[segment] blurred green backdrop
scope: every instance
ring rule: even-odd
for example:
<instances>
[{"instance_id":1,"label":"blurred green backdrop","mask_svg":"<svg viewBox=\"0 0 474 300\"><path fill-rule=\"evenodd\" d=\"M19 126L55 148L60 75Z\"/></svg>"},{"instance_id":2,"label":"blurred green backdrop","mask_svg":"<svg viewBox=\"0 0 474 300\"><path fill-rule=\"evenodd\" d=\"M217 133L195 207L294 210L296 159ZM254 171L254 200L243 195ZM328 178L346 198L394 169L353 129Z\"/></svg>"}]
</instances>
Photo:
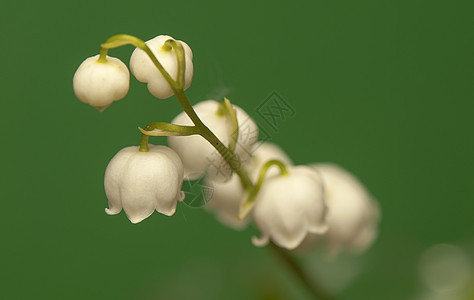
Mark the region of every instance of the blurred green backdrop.
<instances>
[{"instance_id":1,"label":"blurred green backdrop","mask_svg":"<svg viewBox=\"0 0 474 300\"><path fill-rule=\"evenodd\" d=\"M139 143L138 127L154 121L168 121L181 110L175 100L158 100L149 95L145 86L132 78L130 94L101 113L74 98L71 78L82 60L97 53L101 42L117 33L130 33L146 40L163 33L188 42L194 53L195 77L188 94L192 102L225 96L246 110L266 131L271 140L281 145L297 164L325 161L337 162L358 175L380 202L383 214L379 238L367 254L343 262L321 263L317 253L300 257L308 271L325 279L342 299L414 299L423 289L418 276L419 255L436 243L456 244L474 258L474 201L473 35L472 1L373 1L178 1L83 1L0 1L1 105L2 162L1 183L1 299L256 299L276 293L283 299L303 299L309 295L266 249L256 248L249 241L256 228L237 233L220 225L210 213L181 204L173 218L156 214L138 225L132 225L123 214L111 217L104 213L107 202L103 189L103 176L107 163L120 148ZM257 111L258 106L274 91L295 109L295 115L279 120L277 129L270 129ZM127 62L133 48L126 47L109 52Z\"/></svg>"}]
</instances>

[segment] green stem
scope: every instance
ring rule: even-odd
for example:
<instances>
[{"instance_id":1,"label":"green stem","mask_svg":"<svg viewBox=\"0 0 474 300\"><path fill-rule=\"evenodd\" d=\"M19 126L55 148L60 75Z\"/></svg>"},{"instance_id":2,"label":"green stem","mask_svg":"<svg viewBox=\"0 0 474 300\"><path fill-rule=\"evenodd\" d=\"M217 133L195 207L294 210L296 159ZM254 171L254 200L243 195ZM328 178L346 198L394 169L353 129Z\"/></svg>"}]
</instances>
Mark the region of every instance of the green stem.
<instances>
[{"instance_id":1,"label":"green stem","mask_svg":"<svg viewBox=\"0 0 474 300\"><path fill-rule=\"evenodd\" d=\"M226 161L233 170L239 177L244 188L248 190L252 189L253 185L248 175L241 167L239 160L235 156L214 134L199 118L194 110L191 105L186 95L183 90L174 90L175 95L178 101L185 112L200 131L200 135L208 141L219 153Z\"/></svg>"},{"instance_id":2,"label":"green stem","mask_svg":"<svg viewBox=\"0 0 474 300\"><path fill-rule=\"evenodd\" d=\"M255 199L259 192L263 184L266 177L267 172L270 167L274 165L278 166L280 169L280 176L284 176L289 175L286 166L279 160L274 159L268 161L262 166L260 170L258 179L256 184L250 189L248 194L240 209L238 218L243 219L251 210L255 204Z\"/></svg>"},{"instance_id":3,"label":"green stem","mask_svg":"<svg viewBox=\"0 0 474 300\"><path fill-rule=\"evenodd\" d=\"M326 300L334 300L336 299L323 289L315 280L311 280L310 276L308 276L294 257L286 250L277 246L272 242L268 245L273 251L281 260L305 286L315 299Z\"/></svg>"},{"instance_id":4,"label":"green stem","mask_svg":"<svg viewBox=\"0 0 474 300\"><path fill-rule=\"evenodd\" d=\"M98 62L102 63L106 63L107 62L107 58L106 58L108 51L108 49L106 48L101 48L99 56Z\"/></svg>"},{"instance_id":5,"label":"green stem","mask_svg":"<svg viewBox=\"0 0 474 300\"><path fill-rule=\"evenodd\" d=\"M200 135L208 141L219 153L226 161L233 170L239 177L244 188L248 190L252 189L253 185L247 173L241 167L240 161L231 150L229 150L199 118L193 108L184 92L184 77L185 65L184 50L181 44L177 42L170 41L172 46L176 46L175 51L178 63L178 82L182 82L183 86L170 84L177 99L184 111L192 121L196 127L200 131Z\"/></svg>"},{"instance_id":6,"label":"green stem","mask_svg":"<svg viewBox=\"0 0 474 300\"><path fill-rule=\"evenodd\" d=\"M169 47L175 51L178 66L177 83L176 89L183 89L184 91L184 84L186 66L185 64L184 49L181 43L175 40L171 39L169 39L163 44L162 48L167 48Z\"/></svg>"},{"instance_id":7,"label":"green stem","mask_svg":"<svg viewBox=\"0 0 474 300\"><path fill-rule=\"evenodd\" d=\"M115 35L106 40L106 42L101 45L101 48L99 60L104 59L107 53L108 49L122 46L130 44L144 51L149 57L153 63L173 89L179 88L178 84L169 74L164 68L151 50L146 44L145 42L138 38L130 35L124 34L118 34L120 35Z\"/></svg>"},{"instance_id":8,"label":"green stem","mask_svg":"<svg viewBox=\"0 0 474 300\"><path fill-rule=\"evenodd\" d=\"M144 134L142 134L140 143L139 152L147 152L149 151L148 146L148 136Z\"/></svg>"},{"instance_id":9,"label":"green stem","mask_svg":"<svg viewBox=\"0 0 474 300\"><path fill-rule=\"evenodd\" d=\"M274 159L266 162L265 163L261 168L259 173L259 177L256 185L253 192L252 193L258 194L258 193L260 189L263 184L267 172L270 167L276 165L280 170L280 176L284 176L288 175L288 172L286 167L283 162L282 162L278 160Z\"/></svg>"}]
</instances>

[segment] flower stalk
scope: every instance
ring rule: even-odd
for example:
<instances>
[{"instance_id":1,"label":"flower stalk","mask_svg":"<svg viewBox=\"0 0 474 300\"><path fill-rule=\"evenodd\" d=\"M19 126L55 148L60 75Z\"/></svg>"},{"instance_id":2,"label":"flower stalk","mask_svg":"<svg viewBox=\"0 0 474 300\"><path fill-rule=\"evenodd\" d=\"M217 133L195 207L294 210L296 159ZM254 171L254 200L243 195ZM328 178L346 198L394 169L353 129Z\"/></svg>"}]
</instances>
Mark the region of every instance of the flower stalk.
<instances>
[{"instance_id":1,"label":"flower stalk","mask_svg":"<svg viewBox=\"0 0 474 300\"><path fill-rule=\"evenodd\" d=\"M258 179L256 184L250 189L247 197L245 201L241 206L241 208L238 219L243 220L253 207L255 203L255 198L258 194L263 184L267 174L268 170L271 166L277 166L280 170L280 175L283 176L289 175L285 164L278 160L273 159L268 161L262 166L260 170Z\"/></svg>"},{"instance_id":2,"label":"flower stalk","mask_svg":"<svg viewBox=\"0 0 474 300\"><path fill-rule=\"evenodd\" d=\"M118 34L120 35L115 35L106 40L106 42L101 45L101 49L99 59L99 61L104 60L106 56L109 49L119 47L130 44L144 51L149 57L152 61L155 66L160 72L169 84L173 87L177 88L179 87L177 83L169 74L158 60L151 50L144 41L136 37L130 35L124 34ZM182 72L184 73L184 69Z\"/></svg>"},{"instance_id":3,"label":"flower stalk","mask_svg":"<svg viewBox=\"0 0 474 300\"><path fill-rule=\"evenodd\" d=\"M283 264L285 264L300 281L305 286L315 299L324 300L335 300L335 298L326 291L313 279L305 272L296 259L291 255L289 251L278 246L271 242L269 245L269 247L276 256L279 257Z\"/></svg>"}]
</instances>

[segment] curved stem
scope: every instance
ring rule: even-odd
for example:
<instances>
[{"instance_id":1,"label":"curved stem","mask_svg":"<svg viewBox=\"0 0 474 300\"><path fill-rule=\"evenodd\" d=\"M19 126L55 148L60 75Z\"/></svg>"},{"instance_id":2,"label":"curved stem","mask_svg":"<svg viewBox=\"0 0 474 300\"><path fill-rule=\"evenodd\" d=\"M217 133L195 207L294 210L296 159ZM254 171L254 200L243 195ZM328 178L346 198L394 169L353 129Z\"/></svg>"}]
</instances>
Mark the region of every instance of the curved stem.
<instances>
[{"instance_id":1,"label":"curved stem","mask_svg":"<svg viewBox=\"0 0 474 300\"><path fill-rule=\"evenodd\" d=\"M185 112L200 131L201 136L207 140L219 153L226 161L233 170L239 177L244 188L248 190L253 188L253 184L250 179L248 175L241 167L240 162L232 152L223 144L205 124L201 121L192 107L186 95L183 90L174 90L175 95L178 101Z\"/></svg>"},{"instance_id":2,"label":"curved stem","mask_svg":"<svg viewBox=\"0 0 474 300\"><path fill-rule=\"evenodd\" d=\"M245 218L245 217L251 210L255 205L255 199L259 192L263 184L266 177L267 172L270 167L274 165L278 166L280 170L280 176L284 176L288 175L287 169L283 162L278 160L274 159L268 161L262 166L260 170L259 175L257 182L253 187L249 189L249 192L245 200L242 204L239 211L238 219L241 220Z\"/></svg>"},{"instance_id":3,"label":"curved stem","mask_svg":"<svg viewBox=\"0 0 474 300\"><path fill-rule=\"evenodd\" d=\"M99 61L105 59L108 49L122 46L130 44L144 51L149 57L152 61L155 66L160 72L165 79L170 85L174 89L179 88L178 84L169 74L164 68L158 60L154 54L148 46L144 41L136 37L130 35L124 34L119 34L113 36L106 40L107 41L100 46L102 47L100 52Z\"/></svg>"},{"instance_id":4,"label":"curved stem","mask_svg":"<svg viewBox=\"0 0 474 300\"><path fill-rule=\"evenodd\" d=\"M270 248L283 262L293 273L305 286L315 299L326 300L335 300L335 298L322 288L316 281L311 279L304 271L300 265L297 261L288 251L284 249L279 247L272 242L269 245Z\"/></svg>"},{"instance_id":5,"label":"curved stem","mask_svg":"<svg viewBox=\"0 0 474 300\"><path fill-rule=\"evenodd\" d=\"M177 81L177 85L176 88L179 89L184 89L185 82L185 71L186 69L184 53L184 49L181 43L175 40L171 39L169 39L163 44L162 48L169 48L174 50L176 55L178 67Z\"/></svg>"},{"instance_id":6,"label":"curved stem","mask_svg":"<svg viewBox=\"0 0 474 300\"><path fill-rule=\"evenodd\" d=\"M98 62L102 63L106 63L107 62L107 58L105 57L107 57L108 49L106 48L101 48L98 60Z\"/></svg>"},{"instance_id":7,"label":"curved stem","mask_svg":"<svg viewBox=\"0 0 474 300\"><path fill-rule=\"evenodd\" d=\"M288 171L286 167L283 162L280 161L275 159L273 159L266 162L265 163L261 168L259 174L258 180L254 190L257 194L263 183L267 172L270 167L276 165L280 170L280 176L284 176L288 175Z\"/></svg>"}]
</instances>

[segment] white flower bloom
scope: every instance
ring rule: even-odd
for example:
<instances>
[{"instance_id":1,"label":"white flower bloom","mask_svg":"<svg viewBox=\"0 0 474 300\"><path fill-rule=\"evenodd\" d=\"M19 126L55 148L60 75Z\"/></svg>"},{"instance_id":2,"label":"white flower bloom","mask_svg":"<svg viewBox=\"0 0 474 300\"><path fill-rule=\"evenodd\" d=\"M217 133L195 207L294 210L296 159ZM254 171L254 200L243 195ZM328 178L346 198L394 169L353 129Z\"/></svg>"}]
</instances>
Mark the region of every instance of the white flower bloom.
<instances>
[{"instance_id":1,"label":"white flower bloom","mask_svg":"<svg viewBox=\"0 0 474 300\"><path fill-rule=\"evenodd\" d=\"M116 58L107 56L107 62L98 62L99 55L87 58L79 67L75 73L73 80L73 87L76 97L81 101L95 107L100 111L102 111L115 101L119 100L125 97L129 89L129 71L125 64L120 60Z\"/></svg>"},{"instance_id":2,"label":"white flower bloom","mask_svg":"<svg viewBox=\"0 0 474 300\"><path fill-rule=\"evenodd\" d=\"M324 194L322 182L320 176L311 168L304 166L297 166L288 168L289 174L273 176L265 180L260 191L255 200L255 207L253 208L252 215L254 221L262 233L262 238L253 237L252 241L257 246L262 246L267 244L270 238L276 245L289 249L293 249L299 246L300 244L309 233L323 233L327 230L326 215L326 205L324 201Z\"/></svg>"},{"instance_id":3,"label":"white flower bloom","mask_svg":"<svg viewBox=\"0 0 474 300\"><path fill-rule=\"evenodd\" d=\"M151 215L154 210L171 217L175 212L177 201L182 201L184 198L184 194L181 190L183 178L183 167L179 157L173 150L165 146L161 146L149 145L149 152L139 152L139 147L135 146L125 148L119 151L110 162L106 170L104 181L105 190L109 203L109 208L105 210L107 214L112 215L118 214L123 208L127 216L133 224L140 222Z\"/></svg>"},{"instance_id":4,"label":"white flower bloom","mask_svg":"<svg viewBox=\"0 0 474 300\"><path fill-rule=\"evenodd\" d=\"M199 178L206 170L208 176L213 180L226 181L230 179L232 171L228 165L222 157L210 143L200 136L172 136L168 137L168 143L180 156L184 166L184 175L186 179L193 180ZM219 106L221 104L213 100L207 100L194 105L193 107L199 117L203 122L220 140L225 146L229 145L233 129L229 118L224 114L220 113ZM235 153L240 159L244 163L250 158L251 150L258 137L258 128L255 122L239 107L232 105L236 113L239 129L239 134ZM172 120L172 124L183 125L194 125L186 114L182 112Z\"/></svg>"},{"instance_id":5,"label":"white flower bloom","mask_svg":"<svg viewBox=\"0 0 474 300\"><path fill-rule=\"evenodd\" d=\"M240 207L247 194L241 183L240 178L234 173L228 182L215 182L206 176L206 184L212 191L209 201L206 205L206 208L214 212L221 223L237 230L245 228L250 221L247 217L242 220L238 220ZM290 159L276 144L266 143L261 143L255 144L253 148L252 158L248 164L243 165L243 168L248 171L252 180L256 181L261 167L269 160L276 159L282 162L287 166L293 165ZM266 177L277 175L279 171L278 168L270 168L267 173Z\"/></svg>"},{"instance_id":6,"label":"white flower bloom","mask_svg":"<svg viewBox=\"0 0 474 300\"><path fill-rule=\"evenodd\" d=\"M205 207L208 210L215 212L217 219L223 224L234 229L239 230L245 228L248 224L248 217L243 220L238 220L239 209L242 202L245 198L245 191L242 186L239 177L235 174L233 174L230 180L226 182L216 182L206 178L206 186L212 191Z\"/></svg>"},{"instance_id":7,"label":"white flower bloom","mask_svg":"<svg viewBox=\"0 0 474 300\"><path fill-rule=\"evenodd\" d=\"M352 174L337 165L323 163L325 164L313 164L311 167L320 173L324 183L326 196L326 200L328 207L328 216L327 218L329 229L325 234L323 239L328 245L330 251L333 255L337 254L340 250L347 250L353 252L362 252L368 248L377 236L377 229L380 213L378 205L360 181Z\"/></svg>"},{"instance_id":8,"label":"white flower bloom","mask_svg":"<svg viewBox=\"0 0 474 300\"><path fill-rule=\"evenodd\" d=\"M146 83L151 94L160 99L165 99L172 96L173 92L169 84L165 79L149 57L143 50L136 48L132 54L130 61L130 68L133 75L140 81ZM162 47L166 41L173 38L166 35L160 35L146 42L147 45L156 57L163 67L173 79L177 80L178 67L176 55L174 51L166 51L162 49ZM185 72L184 91L190 86L193 75L193 54L190 47L184 41L177 41L183 45L185 57Z\"/></svg>"}]
</instances>

